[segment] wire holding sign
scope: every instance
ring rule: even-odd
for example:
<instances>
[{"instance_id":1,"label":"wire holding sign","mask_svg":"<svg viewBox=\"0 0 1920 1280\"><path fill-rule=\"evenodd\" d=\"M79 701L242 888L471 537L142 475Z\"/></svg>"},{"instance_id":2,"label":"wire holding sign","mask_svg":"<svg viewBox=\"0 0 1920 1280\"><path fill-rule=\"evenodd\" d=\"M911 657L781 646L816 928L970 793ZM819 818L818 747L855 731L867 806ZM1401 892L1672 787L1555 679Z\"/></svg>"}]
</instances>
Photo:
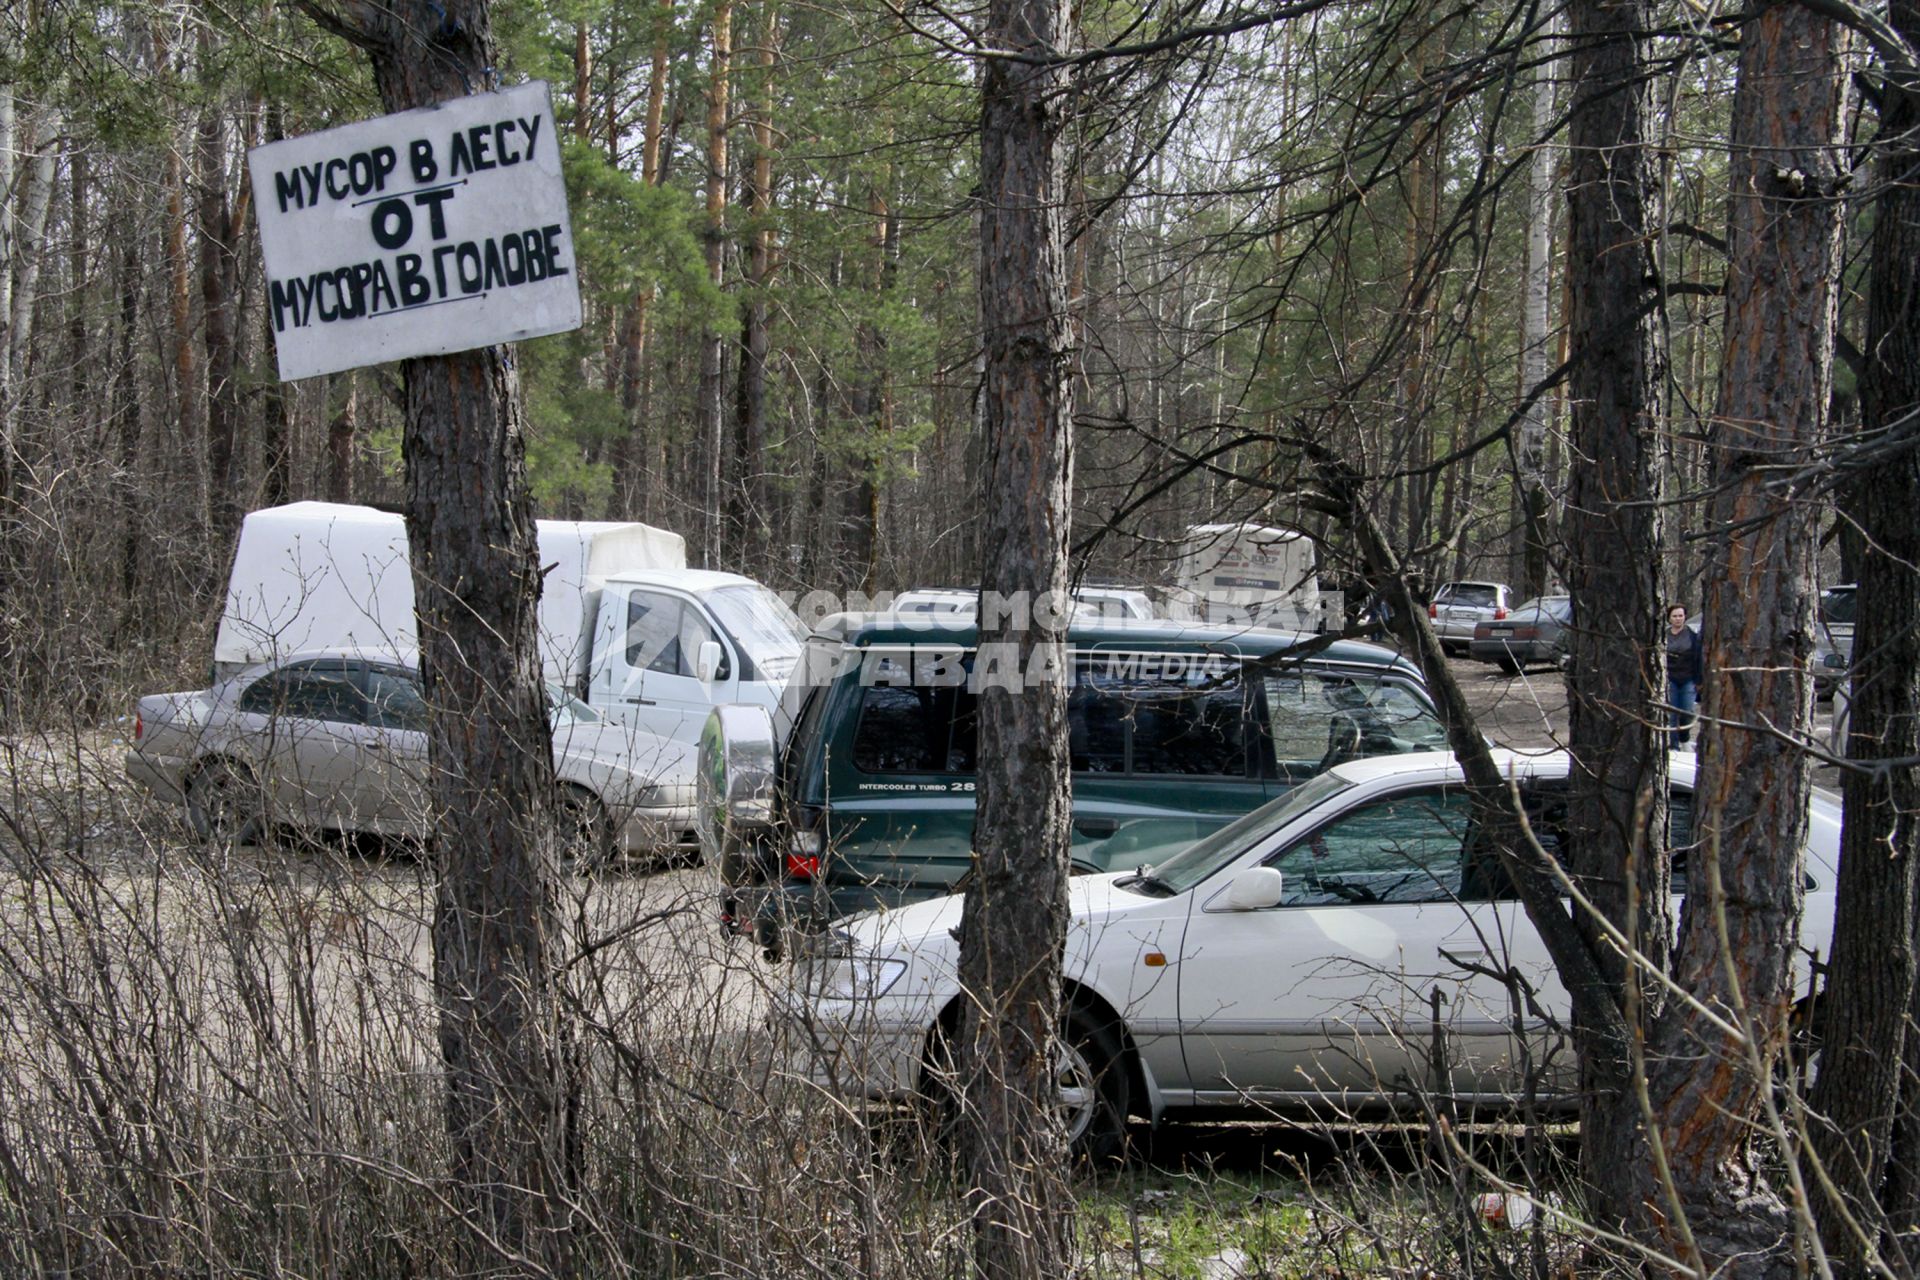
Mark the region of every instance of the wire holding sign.
<instances>
[{"instance_id":1,"label":"wire holding sign","mask_svg":"<svg viewBox=\"0 0 1920 1280\"><path fill-rule=\"evenodd\" d=\"M441 354L570 330L582 322L571 230L548 85L535 81L511 90L469 97L255 148L249 153L281 379L292 380L415 356Z\"/></svg>"}]
</instances>

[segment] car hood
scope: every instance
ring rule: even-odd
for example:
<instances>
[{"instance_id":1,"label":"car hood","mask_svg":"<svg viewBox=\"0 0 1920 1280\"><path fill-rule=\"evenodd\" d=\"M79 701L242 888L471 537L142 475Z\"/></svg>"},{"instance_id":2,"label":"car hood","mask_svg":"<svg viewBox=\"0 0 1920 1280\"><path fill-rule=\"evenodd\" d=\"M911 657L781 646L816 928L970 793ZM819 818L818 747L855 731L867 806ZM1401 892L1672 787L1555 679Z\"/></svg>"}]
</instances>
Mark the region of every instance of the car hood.
<instances>
[{"instance_id":1,"label":"car hood","mask_svg":"<svg viewBox=\"0 0 1920 1280\"><path fill-rule=\"evenodd\" d=\"M837 922L832 929L850 942L856 952L867 954L897 954L911 951L925 956L935 951L949 951L957 958L959 945L957 938L966 895L954 894L895 908L862 913ZM1166 900L1129 891L1119 886L1135 874L1130 872L1077 876L1069 880L1069 954L1075 953L1090 939L1094 922L1107 923L1127 914L1163 905Z\"/></svg>"},{"instance_id":2,"label":"car hood","mask_svg":"<svg viewBox=\"0 0 1920 1280\"><path fill-rule=\"evenodd\" d=\"M694 803L696 752L694 745L612 721L574 722L556 728L553 737L557 770L564 779L578 773L600 776L619 774L656 789L659 803Z\"/></svg>"}]
</instances>

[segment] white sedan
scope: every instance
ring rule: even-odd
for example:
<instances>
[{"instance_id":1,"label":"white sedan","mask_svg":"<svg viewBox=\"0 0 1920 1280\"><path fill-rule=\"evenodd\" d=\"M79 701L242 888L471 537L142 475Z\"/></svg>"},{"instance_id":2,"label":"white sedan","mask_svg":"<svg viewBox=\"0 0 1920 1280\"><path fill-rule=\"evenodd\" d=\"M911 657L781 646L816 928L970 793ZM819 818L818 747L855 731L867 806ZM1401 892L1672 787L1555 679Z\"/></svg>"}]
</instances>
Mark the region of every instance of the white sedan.
<instances>
[{"instance_id":1,"label":"white sedan","mask_svg":"<svg viewBox=\"0 0 1920 1280\"><path fill-rule=\"evenodd\" d=\"M1546 1053L1555 1036L1498 975L1513 970L1561 1025L1568 1020L1569 998L1491 849L1477 839L1458 765L1444 752L1360 760L1338 767L1151 868L1072 880L1060 1099L1077 1152L1098 1159L1118 1153L1128 1115L1340 1112L1390 1106L1438 1083L1432 1051L1436 1015L1447 1031L1446 1090L1463 1105L1510 1103L1533 1072L1540 1096L1564 1100L1572 1085L1570 1053ZM961 1011L957 932L963 900L956 896L844 920L795 966L779 1009L807 1075L845 1094L901 1100L938 1092L945 1041ZM1810 809L1801 985L1807 985L1805 953L1829 950L1841 819L1835 798L1817 792ZM1495 752L1526 798L1535 832L1550 849L1565 818L1567 756ZM1692 823L1693 757L1672 757L1674 893L1683 894Z\"/></svg>"},{"instance_id":2,"label":"white sedan","mask_svg":"<svg viewBox=\"0 0 1920 1280\"><path fill-rule=\"evenodd\" d=\"M318 830L421 836L428 828L426 709L412 655L353 649L332 649L299 654L244 670L204 691L148 696L138 701L133 745L125 760L130 778L157 794L184 804L193 827L205 837L241 842L259 837L270 822ZM694 822L693 747L602 719L586 705L556 689L549 692L558 798L577 838L575 855L595 862L621 849L642 853L690 840Z\"/></svg>"}]
</instances>

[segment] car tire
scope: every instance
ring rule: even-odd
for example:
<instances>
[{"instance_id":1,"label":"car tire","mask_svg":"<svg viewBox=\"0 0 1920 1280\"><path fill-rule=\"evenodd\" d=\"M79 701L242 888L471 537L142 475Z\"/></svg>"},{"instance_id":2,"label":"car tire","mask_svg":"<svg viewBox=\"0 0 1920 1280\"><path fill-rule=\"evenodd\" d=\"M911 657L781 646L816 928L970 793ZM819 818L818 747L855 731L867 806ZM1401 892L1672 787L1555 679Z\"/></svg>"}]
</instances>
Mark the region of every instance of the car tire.
<instances>
[{"instance_id":1,"label":"car tire","mask_svg":"<svg viewBox=\"0 0 1920 1280\"><path fill-rule=\"evenodd\" d=\"M189 779L185 788L188 823L200 838L219 845L235 847L259 841L266 830L264 798L251 772L245 766L226 759L215 759L202 764Z\"/></svg>"},{"instance_id":2,"label":"car tire","mask_svg":"<svg viewBox=\"0 0 1920 1280\"><path fill-rule=\"evenodd\" d=\"M1523 669L1523 664L1510 655L1497 657L1494 661L1498 669L1506 675L1510 677L1519 675Z\"/></svg>"},{"instance_id":3,"label":"car tire","mask_svg":"<svg viewBox=\"0 0 1920 1280\"><path fill-rule=\"evenodd\" d=\"M601 870L612 862L615 854L615 833L613 820L598 797L578 786L562 785L556 795L556 826L560 833L563 863L582 874Z\"/></svg>"},{"instance_id":4,"label":"car tire","mask_svg":"<svg viewBox=\"0 0 1920 1280\"><path fill-rule=\"evenodd\" d=\"M1069 1011L1058 1048L1056 1078L1070 1153L1075 1163L1102 1165L1122 1162L1126 1152L1126 1125L1131 1103L1131 1080L1117 1030L1109 1020L1077 1005Z\"/></svg>"},{"instance_id":5,"label":"car tire","mask_svg":"<svg viewBox=\"0 0 1920 1280\"><path fill-rule=\"evenodd\" d=\"M1131 1076L1121 1049L1119 1034L1110 1021L1078 1005L1068 1011L1056 1049L1055 1079L1070 1159L1076 1165L1106 1165L1123 1162L1127 1148L1126 1125L1131 1103ZM923 1117L938 1146L951 1151L959 1138L958 1105L951 1091L956 1075L951 1038L954 1028L943 1026L930 1037L920 1088Z\"/></svg>"}]
</instances>

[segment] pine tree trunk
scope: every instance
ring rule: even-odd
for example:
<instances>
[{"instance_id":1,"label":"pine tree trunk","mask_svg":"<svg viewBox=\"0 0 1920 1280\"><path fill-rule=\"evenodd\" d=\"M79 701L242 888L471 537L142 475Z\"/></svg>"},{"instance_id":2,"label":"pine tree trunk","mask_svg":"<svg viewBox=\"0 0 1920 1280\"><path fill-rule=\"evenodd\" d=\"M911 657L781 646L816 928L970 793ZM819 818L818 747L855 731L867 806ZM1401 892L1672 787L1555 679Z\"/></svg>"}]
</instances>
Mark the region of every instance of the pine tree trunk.
<instances>
[{"instance_id":1,"label":"pine tree trunk","mask_svg":"<svg viewBox=\"0 0 1920 1280\"><path fill-rule=\"evenodd\" d=\"M555 902L552 747L534 630L540 580L525 467L525 424L514 362L499 347L404 361L407 526L429 719L431 857L435 870L434 969L454 1196L466 1223L464 1270L491 1273L521 1257L513 1269L572 1273L571 1195L577 1176L571 1035L556 991L553 950L562 938ZM360 24L345 33L368 51L383 104L392 112L434 104L483 89L498 63L486 0L402 0L354 10Z\"/></svg>"},{"instance_id":2,"label":"pine tree trunk","mask_svg":"<svg viewBox=\"0 0 1920 1280\"><path fill-rule=\"evenodd\" d=\"M1565 515L1568 579L1575 613L1568 685L1570 744L1574 762L1567 860L1599 910L1637 944L1652 966L1664 965L1669 946L1665 813L1666 769L1652 690L1665 687L1653 646L1659 610L1659 493L1665 356L1652 296L1658 191L1647 140L1653 116L1644 42L1654 23L1650 0L1570 0L1566 10L1572 81L1568 230L1571 471ZM1577 1026L1581 1085L1582 1164L1602 1224L1614 1228L1639 1222L1647 1163L1640 1113L1629 1090L1628 1043ZM1615 996L1634 995L1643 1017L1658 990L1628 969L1591 921L1579 922ZM1638 911L1629 912L1631 882L1638 882Z\"/></svg>"},{"instance_id":3,"label":"pine tree trunk","mask_svg":"<svg viewBox=\"0 0 1920 1280\"><path fill-rule=\"evenodd\" d=\"M744 307L738 392L738 422L734 463L738 477L733 518L740 540L738 560L747 566L762 563L779 523L770 509L771 487L768 483L767 371L770 309L766 295L773 269L772 203L775 83L774 78L780 34L780 17L775 0L766 0L758 58L762 79L760 98L752 124L753 146L748 207L751 236L745 283L749 299Z\"/></svg>"},{"instance_id":4,"label":"pine tree trunk","mask_svg":"<svg viewBox=\"0 0 1920 1280\"><path fill-rule=\"evenodd\" d=\"M718 0L712 16L712 40L708 92L706 197L706 252L708 277L717 290L725 280L728 161L728 112L732 49L732 0ZM705 565L715 569L723 562L725 483L723 471L726 460L724 398L725 334L715 326L702 336L697 412L700 438L704 446L703 512L706 522Z\"/></svg>"},{"instance_id":5,"label":"pine tree trunk","mask_svg":"<svg viewBox=\"0 0 1920 1280\"><path fill-rule=\"evenodd\" d=\"M982 70L981 166L983 255L980 285L987 357L984 395L989 458L983 537L981 653L1020 673L1051 669L1058 678L983 685L980 694L976 868L961 920L961 977L970 997L960 1033L963 1146L970 1181L976 1270L986 1280L1054 1280L1068 1273L1070 1206L1061 1178L1065 1152L1055 1106L1054 1051L1061 1015L1061 956L1066 934L1070 806L1065 657L1066 607L1041 611L1030 627L996 613L991 596L1065 599L1070 533L1072 378L1061 209L1064 195L1061 142L1067 121L1062 71L995 57ZM991 0L983 42L990 49L1044 56L1067 51L1074 40L1067 8L1057 0Z\"/></svg>"},{"instance_id":6,"label":"pine tree trunk","mask_svg":"<svg viewBox=\"0 0 1920 1280\"><path fill-rule=\"evenodd\" d=\"M1793 1274L1791 1215L1763 1173L1755 1146L1762 1090L1772 1087L1765 1063L1782 1048L1794 992L1791 966L1804 894L1804 851L1811 777L1801 742L1812 734L1810 672L1819 508L1776 478L1812 461L1825 433L1837 315L1843 205L1839 199L1846 89L1839 27L1792 0L1778 0L1743 25L1732 128L1726 337L1717 414L1709 427L1711 505L1701 758L1685 914L1674 959L1674 977L1696 1000L1747 1030L1756 1047L1752 1057L1680 1002L1671 1003L1649 1045L1648 1093L1677 1195L1689 1213L1691 1239L1668 1222L1658 1241L1671 1255L1728 1275Z\"/></svg>"},{"instance_id":7,"label":"pine tree trunk","mask_svg":"<svg viewBox=\"0 0 1920 1280\"><path fill-rule=\"evenodd\" d=\"M645 410L650 306L655 292L651 282L637 286L629 301L618 331L617 384L626 432L615 452L617 509L608 513L614 518L634 514L636 487L644 491L654 473L653 442ZM642 185L656 187L662 180L662 151L672 23L671 0L663 0L655 31L642 135ZM644 520L651 513L643 504L638 512Z\"/></svg>"},{"instance_id":8,"label":"pine tree trunk","mask_svg":"<svg viewBox=\"0 0 1920 1280\"><path fill-rule=\"evenodd\" d=\"M1814 1133L1814 1150L1862 1222L1882 1222L1903 1235L1920 1226L1920 1040L1910 1032L1909 1017L1920 1013L1915 931L1920 899L1917 871L1920 775L1910 764L1875 770L1871 762L1920 758L1920 520L1920 453L1911 448L1847 469L1840 491L1841 512L1865 545L1858 561L1848 755L1867 767L1843 773L1844 813L1833 950L1817 1013L1823 1051L1809 1106L1829 1122ZM1920 163L1920 77L1889 72L1877 142L1863 371L1859 380L1861 436L1869 440L1901 423L1920 406L1920 189L1910 178ZM1823 1240L1837 1257L1854 1262L1860 1255L1839 1207L1821 1199L1815 1205ZM1920 2L1893 0L1888 20L1909 42L1920 41Z\"/></svg>"}]
</instances>

